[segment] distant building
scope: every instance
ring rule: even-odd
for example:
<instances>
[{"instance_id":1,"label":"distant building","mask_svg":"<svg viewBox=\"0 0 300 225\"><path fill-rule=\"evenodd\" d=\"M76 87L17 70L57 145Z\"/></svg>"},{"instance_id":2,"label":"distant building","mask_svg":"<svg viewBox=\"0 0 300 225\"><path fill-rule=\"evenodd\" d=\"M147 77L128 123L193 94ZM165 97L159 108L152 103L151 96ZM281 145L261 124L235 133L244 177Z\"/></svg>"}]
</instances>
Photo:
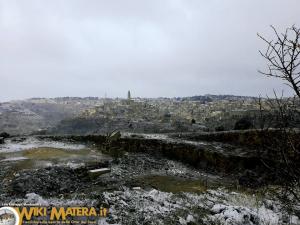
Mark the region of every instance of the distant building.
<instances>
[{"instance_id":1,"label":"distant building","mask_svg":"<svg viewBox=\"0 0 300 225\"><path fill-rule=\"evenodd\" d=\"M131 100L131 94L130 89L128 92L127 99L130 100Z\"/></svg>"}]
</instances>

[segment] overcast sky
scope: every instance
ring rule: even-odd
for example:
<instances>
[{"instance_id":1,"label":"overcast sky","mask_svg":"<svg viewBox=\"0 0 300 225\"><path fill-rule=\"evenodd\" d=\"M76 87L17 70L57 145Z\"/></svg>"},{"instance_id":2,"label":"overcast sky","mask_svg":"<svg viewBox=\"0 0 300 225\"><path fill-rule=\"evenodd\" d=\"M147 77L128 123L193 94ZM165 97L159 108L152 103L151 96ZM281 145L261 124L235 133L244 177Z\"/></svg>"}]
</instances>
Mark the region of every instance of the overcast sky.
<instances>
[{"instance_id":1,"label":"overcast sky","mask_svg":"<svg viewBox=\"0 0 300 225\"><path fill-rule=\"evenodd\" d=\"M207 94L264 95L272 92L273 88L277 90L285 89L288 94L288 88L280 84L283 82L264 77L256 72L264 67L265 63L257 51L264 48L263 42L256 37L257 32L272 38L271 24L282 30L291 25L300 23L300 0L118 0L41 0L0 0L0 101L38 97L75 96L96 96L103 97L106 92L109 97L126 97L127 90L131 90L133 96L151 97L164 96L168 97Z\"/></svg>"}]
</instances>

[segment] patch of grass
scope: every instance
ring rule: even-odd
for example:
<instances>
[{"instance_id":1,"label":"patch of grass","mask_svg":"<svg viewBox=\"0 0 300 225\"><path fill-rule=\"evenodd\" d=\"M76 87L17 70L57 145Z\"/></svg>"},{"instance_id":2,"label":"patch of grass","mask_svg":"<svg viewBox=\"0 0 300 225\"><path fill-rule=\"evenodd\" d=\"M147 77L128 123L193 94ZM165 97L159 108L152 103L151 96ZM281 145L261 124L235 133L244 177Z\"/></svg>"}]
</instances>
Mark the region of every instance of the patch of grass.
<instances>
[{"instance_id":1,"label":"patch of grass","mask_svg":"<svg viewBox=\"0 0 300 225\"><path fill-rule=\"evenodd\" d=\"M181 178L170 176L147 176L139 178L138 177L137 183L145 187L150 186L156 189L166 192L170 192L174 193L185 192L200 193L205 192L206 188L204 184L201 180L192 180Z\"/></svg>"},{"instance_id":2,"label":"patch of grass","mask_svg":"<svg viewBox=\"0 0 300 225\"><path fill-rule=\"evenodd\" d=\"M39 147L41 148L28 149L30 150L23 151L23 156L32 159L46 159L61 158L68 157L71 155L84 155L86 154L86 150L69 150L57 148L45 147Z\"/></svg>"}]
</instances>

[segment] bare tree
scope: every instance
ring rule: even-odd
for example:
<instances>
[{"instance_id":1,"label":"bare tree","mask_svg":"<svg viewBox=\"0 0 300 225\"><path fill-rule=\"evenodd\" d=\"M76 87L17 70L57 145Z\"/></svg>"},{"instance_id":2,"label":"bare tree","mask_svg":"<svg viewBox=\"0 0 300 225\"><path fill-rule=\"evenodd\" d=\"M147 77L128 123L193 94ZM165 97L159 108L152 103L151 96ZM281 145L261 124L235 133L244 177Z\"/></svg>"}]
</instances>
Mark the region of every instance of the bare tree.
<instances>
[{"instance_id":1,"label":"bare tree","mask_svg":"<svg viewBox=\"0 0 300 225\"><path fill-rule=\"evenodd\" d=\"M300 98L300 45L299 41L300 37L300 30L294 26L286 29L284 33L278 33L274 26L271 26L275 34L276 38L275 40L268 40L259 34L258 35L267 45L267 50L263 53L261 50L260 53L267 61L268 71L266 72L258 71L261 73L270 77L280 78L286 81L286 84L292 88L297 96Z\"/></svg>"},{"instance_id":2,"label":"bare tree","mask_svg":"<svg viewBox=\"0 0 300 225\"><path fill-rule=\"evenodd\" d=\"M299 126L294 124L299 119L300 85L300 30L294 26L286 29L284 33L278 33L275 28L271 26L275 34L275 40L269 40L258 34L259 38L266 42L267 48L265 52L260 51L261 56L266 59L268 70L267 72L258 71L269 77L273 77L283 79L288 86L291 87L295 94L294 98L283 98L283 94L280 98L274 91L275 98L272 99L268 98L266 104L271 114L267 118L271 120L268 124L272 124L276 128L276 133L269 131L269 127L265 128L261 125L262 145L262 150L258 153L267 156L266 158L275 158L277 163L273 162L269 163L262 159L265 166L275 174L276 177L284 187L284 190L280 196L284 203L288 203L290 199L294 199L300 203L300 196L298 190L300 183L300 159L299 132L293 128ZM262 113L264 109L262 102L259 100L260 110ZM266 122L261 112L262 125Z\"/></svg>"}]
</instances>

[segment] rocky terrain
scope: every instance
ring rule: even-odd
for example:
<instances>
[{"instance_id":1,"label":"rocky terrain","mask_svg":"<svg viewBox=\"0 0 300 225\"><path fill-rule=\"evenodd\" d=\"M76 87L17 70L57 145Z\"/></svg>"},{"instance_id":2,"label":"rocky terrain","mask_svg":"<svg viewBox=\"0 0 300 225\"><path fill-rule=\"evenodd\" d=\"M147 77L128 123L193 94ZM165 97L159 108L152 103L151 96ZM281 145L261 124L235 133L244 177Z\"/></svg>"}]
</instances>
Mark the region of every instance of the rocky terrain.
<instances>
[{"instance_id":1,"label":"rocky terrain","mask_svg":"<svg viewBox=\"0 0 300 225\"><path fill-rule=\"evenodd\" d=\"M86 137L66 137L56 137L22 137L6 139L4 144L0 146L0 177L2 181L0 188L0 202L10 204L39 204L45 206L101 206L109 207L109 216L98 221L98 224L214 224L237 224L256 225L299 224L300 205L294 204L294 214L288 213L284 207L273 195L270 187L252 188L239 183L239 174L229 174L221 172L198 169L188 164L173 160L157 151L148 152L141 144L142 151L135 152L134 148L123 151L122 157L103 153L100 142ZM176 145L177 141L160 135L152 136L147 135L142 138L150 148L149 143L163 140L172 145ZM109 168L111 172L95 177L89 176L88 170L101 167ZM201 142L200 145L221 150L227 146L218 144ZM132 134L127 136L124 140L132 140ZM197 144L192 141L185 144Z\"/></svg>"},{"instance_id":2,"label":"rocky terrain","mask_svg":"<svg viewBox=\"0 0 300 225\"><path fill-rule=\"evenodd\" d=\"M189 98L159 99L114 99L80 98L35 99L0 103L0 130L8 133L0 133L0 202L6 204L40 204L46 206L80 206L109 207L109 217L98 220L98 224L126 224L130 225L145 224L173 224L190 225L194 224L255 225L300 224L300 203L291 199L293 206L284 206L274 193L281 188L273 175L257 157L257 149L261 144L259 130L210 132L218 125L232 129L235 122L246 116L255 116L256 107L254 98L231 96L197 96ZM114 130L122 131L122 137L109 142L109 136L98 134L106 134ZM110 172L97 176L91 176L90 170L104 168ZM268 131L272 135L276 135L276 129ZM267 163L271 158L267 155L264 159Z\"/></svg>"}]
</instances>

